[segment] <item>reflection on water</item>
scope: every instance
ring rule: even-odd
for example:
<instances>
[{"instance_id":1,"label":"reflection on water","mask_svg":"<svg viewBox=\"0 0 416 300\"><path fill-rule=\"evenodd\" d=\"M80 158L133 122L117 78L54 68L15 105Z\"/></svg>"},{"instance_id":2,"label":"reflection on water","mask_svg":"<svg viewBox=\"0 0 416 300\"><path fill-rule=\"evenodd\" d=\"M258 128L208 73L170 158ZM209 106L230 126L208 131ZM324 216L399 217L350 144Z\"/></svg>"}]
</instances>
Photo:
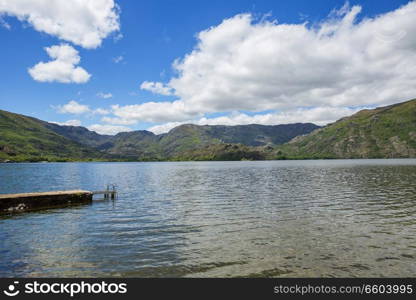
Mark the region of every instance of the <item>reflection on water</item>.
<instances>
[{"instance_id":1,"label":"reflection on water","mask_svg":"<svg viewBox=\"0 0 416 300\"><path fill-rule=\"evenodd\" d=\"M262 277L285 276L294 277L337 276L414 276L416 269L416 160L334 160L328 161L222 162L153 163L73 163L51 164L0 164L0 193L72 189L80 188L90 190L102 189L106 183L117 183L119 191L119 199L115 201L97 202L92 205L0 217L0 276L71 276L200 277L257 276Z\"/></svg>"}]
</instances>

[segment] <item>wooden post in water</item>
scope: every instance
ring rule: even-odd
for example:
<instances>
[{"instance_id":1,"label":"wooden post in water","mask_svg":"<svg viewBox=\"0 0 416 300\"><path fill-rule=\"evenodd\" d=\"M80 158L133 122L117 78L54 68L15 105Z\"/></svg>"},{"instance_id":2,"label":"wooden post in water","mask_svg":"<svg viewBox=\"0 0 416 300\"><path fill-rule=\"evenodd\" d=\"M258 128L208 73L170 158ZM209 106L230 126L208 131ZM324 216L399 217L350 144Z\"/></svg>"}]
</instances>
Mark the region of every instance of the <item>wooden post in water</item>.
<instances>
[{"instance_id":1,"label":"wooden post in water","mask_svg":"<svg viewBox=\"0 0 416 300\"><path fill-rule=\"evenodd\" d=\"M116 187L114 183L112 186L112 188L111 199L114 200L115 199L116 191Z\"/></svg>"}]
</instances>

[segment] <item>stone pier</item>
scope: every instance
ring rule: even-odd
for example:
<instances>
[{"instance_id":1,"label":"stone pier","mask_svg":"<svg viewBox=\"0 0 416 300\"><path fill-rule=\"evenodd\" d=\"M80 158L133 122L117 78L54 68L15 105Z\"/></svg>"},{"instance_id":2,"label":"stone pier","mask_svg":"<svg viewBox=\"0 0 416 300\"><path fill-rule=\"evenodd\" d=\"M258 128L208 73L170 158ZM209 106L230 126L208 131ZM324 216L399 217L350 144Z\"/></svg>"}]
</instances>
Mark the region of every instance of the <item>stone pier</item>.
<instances>
[{"instance_id":1,"label":"stone pier","mask_svg":"<svg viewBox=\"0 0 416 300\"><path fill-rule=\"evenodd\" d=\"M72 190L70 191L58 191L35 193L9 194L0 194L0 213L9 213L41 209L46 208L58 207L88 203L92 203L93 194L92 192L81 190Z\"/></svg>"}]
</instances>

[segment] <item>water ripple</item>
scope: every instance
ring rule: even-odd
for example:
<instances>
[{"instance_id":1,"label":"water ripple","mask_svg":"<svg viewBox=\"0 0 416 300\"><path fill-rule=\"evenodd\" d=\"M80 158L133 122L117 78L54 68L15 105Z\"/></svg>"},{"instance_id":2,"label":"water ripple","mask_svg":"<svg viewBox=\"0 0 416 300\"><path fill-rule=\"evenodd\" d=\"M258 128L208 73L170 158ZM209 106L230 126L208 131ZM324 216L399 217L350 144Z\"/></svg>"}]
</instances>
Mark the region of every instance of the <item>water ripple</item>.
<instances>
[{"instance_id":1,"label":"water ripple","mask_svg":"<svg viewBox=\"0 0 416 300\"><path fill-rule=\"evenodd\" d=\"M331 277L354 276L359 277L414 276L416 269L416 160L335 160L328 161L132 163L0 164L0 193L6 193L78 188L95 190L110 182L118 185L120 192L118 200L96 202L90 205L0 217L0 277L27 276L63 277L114 276L147 277Z\"/></svg>"}]
</instances>

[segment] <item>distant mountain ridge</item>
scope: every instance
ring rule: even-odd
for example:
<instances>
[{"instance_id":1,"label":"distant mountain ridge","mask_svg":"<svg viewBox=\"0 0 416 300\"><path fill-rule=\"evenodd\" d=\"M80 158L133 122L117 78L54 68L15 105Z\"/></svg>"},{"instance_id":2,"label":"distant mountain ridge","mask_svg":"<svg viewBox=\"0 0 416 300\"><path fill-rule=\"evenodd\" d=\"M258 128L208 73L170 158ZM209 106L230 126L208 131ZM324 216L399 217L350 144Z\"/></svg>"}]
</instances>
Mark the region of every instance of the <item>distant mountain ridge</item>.
<instances>
[{"instance_id":1,"label":"distant mountain ridge","mask_svg":"<svg viewBox=\"0 0 416 300\"><path fill-rule=\"evenodd\" d=\"M54 131L68 138L99 150L111 155L121 156L132 159L157 160L161 160L174 157L185 151L197 149L205 147L209 145L226 143L241 144L248 146L278 145L288 141L297 136L309 133L320 127L310 123L305 124L297 123L298 124L276 125L271 126L261 125L217 126L185 124L174 128L167 133L156 135L149 131L143 130L119 133L114 136L104 136L93 133L84 128L69 126L59 126L53 125Z\"/></svg>"},{"instance_id":2,"label":"distant mountain ridge","mask_svg":"<svg viewBox=\"0 0 416 300\"><path fill-rule=\"evenodd\" d=\"M143 130L119 133L113 136L107 135L102 135L79 126L64 126L9 112L0 110L0 160L26 161L51 160L157 160L175 159L181 157L181 153L205 148L211 145L222 144L240 144L248 147L273 146L286 142L299 135L307 134L320 127L311 123L303 124L302 123L270 126L253 124L249 125L228 126L214 125L216 126L185 124L174 128L167 133L156 135L149 131Z\"/></svg>"},{"instance_id":3,"label":"distant mountain ridge","mask_svg":"<svg viewBox=\"0 0 416 300\"><path fill-rule=\"evenodd\" d=\"M110 161L210 160L246 160L282 159L369 158L416 158L416 99L405 102L369 110L367 109L323 127L307 123L268 126L262 125L215 126L186 124L174 128L167 133L157 135L145 130L120 133L114 136L98 134L83 127L58 125L33 118L0 110L0 161L8 160L17 161L38 161L42 160L55 161L99 160Z\"/></svg>"},{"instance_id":4,"label":"distant mountain ridge","mask_svg":"<svg viewBox=\"0 0 416 300\"><path fill-rule=\"evenodd\" d=\"M43 122L45 127L55 132L56 133L86 146L93 147L97 147L102 144L109 140L113 136L107 135L102 135L81 126L70 126L60 125L53 123Z\"/></svg>"}]
</instances>

